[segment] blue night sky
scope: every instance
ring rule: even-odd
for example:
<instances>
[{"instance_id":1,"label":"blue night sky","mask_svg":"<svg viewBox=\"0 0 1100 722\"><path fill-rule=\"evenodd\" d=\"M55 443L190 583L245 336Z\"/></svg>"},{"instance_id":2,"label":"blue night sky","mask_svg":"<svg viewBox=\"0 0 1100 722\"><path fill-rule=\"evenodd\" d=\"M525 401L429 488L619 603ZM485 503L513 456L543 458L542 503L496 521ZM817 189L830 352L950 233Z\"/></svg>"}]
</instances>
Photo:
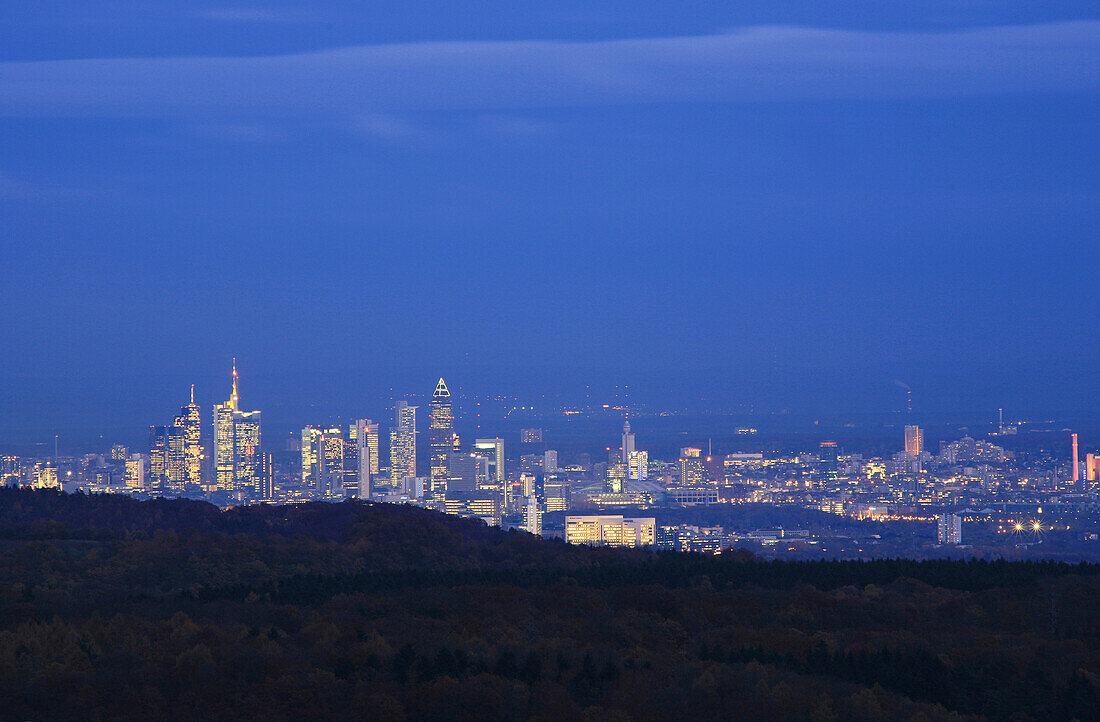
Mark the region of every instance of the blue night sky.
<instances>
[{"instance_id":1,"label":"blue night sky","mask_svg":"<svg viewBox=\"0 0 1100 722\"><path fill-rule=\"evenodd\" d=\"M430 393L439 374L467 392L562 395L628 383L639 400L840 413L896 411L909 383L917 411L990 416L999 405L1026 414L1096 417L1099 409L1100 11L1094 2L844 2L490 2L453 4L394 2L151 2L42 0L5 3L0 13L0 238L3 279L0 429L166 423L195 381L204 407L227 396L229 357L240 358L243 401L288 424L319 421L301 414L360 413L383 418L389 394Z\"/></svg>"}]
</instances>

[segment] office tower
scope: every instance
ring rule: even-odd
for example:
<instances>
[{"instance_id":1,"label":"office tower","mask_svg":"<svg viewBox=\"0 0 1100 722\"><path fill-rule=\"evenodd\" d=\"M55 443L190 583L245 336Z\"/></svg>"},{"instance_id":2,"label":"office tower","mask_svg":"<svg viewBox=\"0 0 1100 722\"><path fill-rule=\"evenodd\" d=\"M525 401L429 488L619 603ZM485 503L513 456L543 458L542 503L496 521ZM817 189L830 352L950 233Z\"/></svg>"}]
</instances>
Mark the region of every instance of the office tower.
<instances>
[{"instance_id":1,"label":"office tower","mask_svg":"<svg viewBox=\"0 0 1100 722\"><path fill-rule=\"evenodd\" d=\"M258 494L260 468L261 411L241 411L239 407L239 380L234 358L232 377L232 392L227 402L214 406L214 460L216 485L219 490L229 492L239 499L248 494Z\"/></svg>"},{"instance_id":2,"label":"office tower","mask_svg":"<svg viewBox=\"0 0 1100 722\"><path fill-rule=\"evenodd\" d=\"M301 433L301 483L304 488L316 489L320 486L323 440L324 434L322 430L311 426L306 426Z\"/></svg>"},{"instance_id":3,"label":"office tower","mask_svg":"<svg viewBox=\"0 0 1100 722\"><path fill-rule=\"evenodd\" d=\"M357 471L357 497L364 499L369 499L371 492L371 481L378 473L380 467L378 458L379 450L379 425L368 419L359 419L353 427L354 431L353 437L356 448L358 466Z\"/></svg>"},{"instance_id":4,"label":"office tower","mask_svg":"<svg viewBox=\"0 0 1100 722\"><path fill-rule=\"evenodd\" d=\"M906 425L904 429L905 453L911 456L916 457L920 456L925 450L924 445L924 432L919 426L911 425Z\"/></svg>"},{"instance_id":5,"label":"office tower","mask_svg":"<svg viewBox=\"0 0 1100 722\"><path fill-rule=\"evenodd\" d=\"M836 441L822 441L819 446L819 456L823 465L828 469L835 470L837 466L838 458L838 447Z\"/></svg>"},{"instance_id":6,"label":"office tower","mask_svg":"<svg viewBox=\"0 0 1100 722\"><path fill-rule=\"evenodd\" d=\"M190 404L181 407L180 415L176 417L174 425L183 430L184 440L184 464L185 468L184 483L198 485L202 483L202 464L203 452L201 442L201 423L200 408L194 401L194 386L192 383L190 393Z\"/></svg>"},{"instance_id":7,"label":"office tower","mask_svg":"<svg viewBox=\"0 0 1100 722\"><path fill-rule=\"evenodd\" d=\"M128 447L121 444L114 444L111 448L111 457L112 461L127 461L130 455Z\"/></svg>"},{"instance_id":8,"label":"office tower","mask_svg":"<svg viewBox=\"0 0 1100 722\"><path fill-rule=\"evenodd\" d=\"M529 429L521 429L520 440L521 438L521 443L543 443L543 428L531 428Z\"/></svg>"},{"instance_id":9,"label":"office tower","mask_svg":"<svg viewBox=\"0 0 1100 722\"><path fill-rule=\"evenodd\" d=\"M544 456L541 454L525 454L520 457L520 474L538 475L543 473Z\"/></svg>"},{"instance_id":10,"label":"office tower","mask_svg":"<svg viewBox=\"0 0 1100 722\"><path fill-rule=\"evenodd\" d=\"M1088 481L1096 481L1100 480L1100 455L1092 453L1086 454L1086 475Z\"/></svg>"},{"instance_id":11,"label":"office tower","mask_svg":"<svg viewBox=\"0 0 1100 722\"><path fill-rule=\"evenodd\" d=\"M544 473L554 473L558 471L558 454L556 450L546 450L543 455L543 461L542 468Z\"/></svg>"},{"instance_id":12,"label":"office tower","mask_svg":"<svg viewBox=\"0 0 1100 722\"><path fill-rule=\"evenodd\" d=\"M504 452L504 443L502 439L498 438L490 439L477 439L475 442L475 451L484 452L489 461L489 476L492 481L497 484L503 484L505 477Z\"/></svg>"},{"instance_id":13,"label":"office tower","mask_svg":"<svg viewBox=\"0 0 1100 722\"><path fill-rule=\"evenodd\" d=\"M358 446L366 452L360 454L360 458L366 460L366 471L372 476L377 475L380 469L379 448L379 424L369 419L361 419L349 428L349 440L354 440Z\"/></svg>"},{"instance_id":14,"label":"office tower","mask_svg":"<svg viewBox=\"0 0 1100 722\"><path fill-rule=\"evenodd\" d=\"M126 461L126 465L125 484L129 489L134 491L146 489L148 485L147 480L148 458L140 453L133 453Z\"/></svg>"},{"instance_id":15,"label":"office tower","mask_svg":"<svg viewBox=\"0 0 1100 722\"><path fill-rule=\"evenodd\" d=\"M260 499L266 501L273 501L275 498L275 473L274 462L272 453L261 453L261 460L260 485Z\"/></svg>"},{"instance_id":16,"label":"office tower","mask_svg":"<svg viewBox=\"0 0 1100 722\"><path fill-rule=\"evenodd\" d=\"M579 544L633 547L654 545L656 540L656 526L654 518L629 518L609 516L566 516L565 541L571 544Z\"/></svg>"},{"instance_id":17,"label":"office tower","mask_svg":"<svg viewBox=\"0 0 1100 722\"><path fill-rule=\"evenodd\" d=\"M321 470L317 492L323 496L331 498L343 497L346 443L340 428L333 427L323 431L321 447Z\"/></svg>"},{"instance_id":18,"label":"office tower","mask_svg":"<svg viewBox=\"0 0 1100 722\"><path fill-rule=\"evenodd\" d=\"M168 449L167 426L150 426L148 446L149 463L148 474L150 486L161 486L166 476Z\"/></svg>"},{"instance_id":19,"label":"office tower","mask_svg":"<svg viewBox=\"0 0 1100 722\"><path fill-rule=\"evenodd\" d=\"M453 492L472 492L476 490L481 464L486 460L475 454L452 453L447 454L447 468L445 492L449 494Z\"/></svg>"},{"instance_id":20,"label":"office tower","mask_svg":"<svg viewBox=\"0 0 1100 722\"><path fill-rule=\"evenodd\" d=\"M631 431L629 421L624 421L622 436L621 451L621 459L623 464L629 465L630 456L635 450L635 436Z\"/></svg>"},{"instance_id":21,"label":"office tower","mask_svg":"<svg viewBox=\"0 0 1100 722\"><path fill-rule=\"evenodd\" d=\"M524 510L524 517L523 529L533 535L541 535L542 529L542 517L543 513L539 507L537 497L533 496L528 496Z\"/></svg>"},{"instance_id":22,"label":"office tower","mask_svg":"<svg viewBox=\"0 0 1100 722\"><path fill-rule=\"evenodd\" d=\"M550 512L557 511L565 511L569 509L570 493L570 486L568 480L557 476L544 478L544 486L543 490L546 503L546 511Z\"/></svg>"},{"instance_id":23,"label":"office tower","mask_svg":"<svg viewBox=\"0 0 1100 722\"><path fill-rule=\"evenodd\" d=\"M706 480L706 472L700 448L685 447L680 450L679 462L680 480L680 486L695 486L704 484Z\"/></svg>"},{"instance_id":24,"label":"office tower","mask_svg":"<svg viewBox=\"0 0 1100 722\"><path fill-rule=\"evenodd\" d=\"M167 442L163 484L172 491L182 491L188 479L188 471L186 451L186 430L177 426L171 426L166 429Z\"/></svg>"},{"instance_id":25,"label":"office tower","mask_svg":"<svg viewBox=\"0 0 1100 722\"><path fill-rule=\"evenodd\" d=\"M432 494L445 493L446 489L448 455L456 450L457 439L450 393L442 377L440 378L435 389L429 409L430 432L429 436L430 458L430 490Z\"/></svg>"},{"instance_id":26,"label":"office tower","mask_svg":"<svg viewBox=\"0 0 1100 722\"><path fill-rule=\"evenodd\" d=\"M648 469L648 452L643 451L634 450L630 452L627 463L627 475L630 480L639 481L643 481L647 479Z\"/></svg>"},{"instance_id":27,"label":"office tower","mask_svg":"<svg viewBox=\"0 0 1100 722\"><path fill-rule=\"evenodd\" d=\"M405 477L417 477L416 450L416 406L410 406L405 400L398 400L395 405L395 427L391 430L390 443L390 470L392 486L399 487Z\"/></svg>"},{"instance_id":28,"label":"office tower","mask_svg":"<svg viewBox=\"0 0 1100 722\"><path fill-rule=\"evenodd\" d=\"M343 461L342 478L340 482L340 488L345 498L354 498L359 496L360 478L360 459L356 425L349 425L348 431L343 436Z\"/></svg>"},{"instance_id":29,"label":"office tower","mask_svg":"<svg viewBox=\"0 0 1100 722\"><path fill-rule=\"evenodd\" d=\"M1071 434L1072 450L1072 473L1073 483L1076 484L1080 482L1079 458L1078 436L1075 432Z\"/></svg>"},{"instance_id":30,"label":"office tower","mask_svg":"<svg viewBox=\"0 0 1100 722\"><path fill-rule=\"evenodd\" d=\"M961 517L951 514L939 514L937 518L938 543L941 545L958 545L962 543L961 525L962 521Z\"/></svg>"}]
</instances>

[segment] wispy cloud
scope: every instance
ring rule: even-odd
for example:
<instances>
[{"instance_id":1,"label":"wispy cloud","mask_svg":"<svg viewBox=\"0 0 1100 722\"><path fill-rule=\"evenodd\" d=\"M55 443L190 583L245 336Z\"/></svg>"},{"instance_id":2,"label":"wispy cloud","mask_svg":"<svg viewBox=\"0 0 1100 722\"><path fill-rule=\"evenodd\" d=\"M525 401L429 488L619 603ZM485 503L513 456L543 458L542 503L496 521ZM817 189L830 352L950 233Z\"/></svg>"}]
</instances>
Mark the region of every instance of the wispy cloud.
<instances>
[{"instance_id":1,"label":"wispy cloud","mask_svg":"<svg viewBox=\"0 0 1100 722\"><path fill-rule=\"evenodd\" d=\"M414 111L453 110L505 113L552 107L704 101L730 102L844 98L863 99L958 97L1041 92L1094 92L1100 89L1100 22L999 27L948 33L873 33L786 27L755 27L718 35L591 42L515 41L425 43L359 46L305 54L239 58L209 57L100 59L0 63L0 115L21 117L84 116L148 117L341 116L348 118L386 117Z\"/></svg>"},{"instance_id":2,"label":"wispy cloud","mask_svg":"<svg viewBox=\"0 0 1100 722\"><path fill-rule=\"evenodd\" d=\"M294 23L315 21L319 20L318 16L304 9L270 8L225 7L205 9L196 11L195 15L204 19L223 22L236 23Z\"/></svg>"}]
</instances>

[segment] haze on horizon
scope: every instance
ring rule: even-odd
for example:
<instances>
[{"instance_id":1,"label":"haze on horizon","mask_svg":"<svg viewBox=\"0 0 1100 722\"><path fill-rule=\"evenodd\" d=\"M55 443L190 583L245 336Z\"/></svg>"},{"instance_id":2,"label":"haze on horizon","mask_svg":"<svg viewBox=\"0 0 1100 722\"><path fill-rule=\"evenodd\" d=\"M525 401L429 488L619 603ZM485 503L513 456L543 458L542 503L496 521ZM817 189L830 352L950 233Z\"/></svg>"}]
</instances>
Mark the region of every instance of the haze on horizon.
<instances>
[{"instance_id":1,"label":"haze on horizon","mask_svg":"<svg viewBox=\"0 0 1100 722\"><path fill-rule=\"evenodd\" d=\"M5 9L0 22L0 229L5 350L0 359L0 429L148 424L182 404L192 382L205 409L228 393L229 360L240 358L244 397L274 422L298 423L301 410L384 415L391 395L427 395L439 374L470 393L568 397L628 384L641 402L817 413L891 412L904 403L899 384L912 386L918 411L989 416L999 405L1023 414L1097 419L1100 298L1096 291L1100 210L1100 15L1094 3L929 2L912 9L868 1L839 3L581 3L487 2L475 10L392 3L292 2L41 2Z\"/></svg>"}]
</instances>

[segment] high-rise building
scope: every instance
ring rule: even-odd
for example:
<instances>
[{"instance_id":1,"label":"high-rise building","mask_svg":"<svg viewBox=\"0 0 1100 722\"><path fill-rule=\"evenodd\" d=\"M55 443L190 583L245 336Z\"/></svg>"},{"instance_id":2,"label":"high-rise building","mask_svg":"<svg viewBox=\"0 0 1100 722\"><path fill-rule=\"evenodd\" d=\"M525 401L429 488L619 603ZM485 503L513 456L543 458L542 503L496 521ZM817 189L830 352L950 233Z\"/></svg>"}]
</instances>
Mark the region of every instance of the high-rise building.
<instances>
[{"instance_id":1,"label":"high-rise building","mask_svg":"<svg viewBox=\"0 0 1100 722\"><path fill-rule=\"evenodd\" d=\"M273 501L275 498L275 475L274 458L272 453L261 453L260 491L259 498L265 501Z\"/></svg>"},{"instance_id":2,"label":"high-rise building","mask_svg":"<svg viewBox=\"0 0 1100 722\"><path fill-rule=\"evenodd\" d=\"M194 394L194 387L192 383L190 394L190 404L181 407L180 415L176 417L174 425L183 430L184 440L184 458L185 472L184 483L197 485L202 483L202 467L203 451L201 441L201 422L200 407L195 403Z\"/></svg>"},{"instance_id":3,"label":"high-rise building","mask_svg":"<svg viewBox=\"0 0 1100 722\"><path fill-rule=\"evenodd\" d=\"M937 518L938 543L941 545L959 545L962 541L961 525L962 521L961 517L953 514L939 514Z\"/></svg>"},{"instance_id":4,"label":"high-rise building","mask_svg":"<svg viewBox=\"0 0 1100 722\"><path fill-rule=\"evenodd\" d=\"M904 430L905 452L911 456L915 457L919 457L925 450L923 429L915 425L905 425Z\"/></svg>"},{"instance_id":5,"label":"high-rise building","mask_svg":"<svg viewBox=\"0 0 1100 722\"><path fill-rule=\"evenodd\" d=\"M543 461L542 468L543 472L547 474L555 473L559 470L558 461L558 454L556 450L546 450L543 455Z\"/></svg>"},{"instance_id":6,"label":"high-rise building","mask_svg":"<svg viewBox=\"0 0 1100 722\"><path fill-rule=\"evenodd\" d=\"M648 452L635 450L630 453L627 463L628 479L636 481L643 481L647 479L648 471Z\"/></svg>"},{"instance_id":7,"label":"high-rise building","mask_svg":"<svg viewBox=\"0 0 1100 722\"><path fill-rule=\"evenodd\" d=\"M629 465L630 457L635 450L635 435L631 432L631 428L628 420L624 422L622 435L621 452L621 459L623 464Z\"/></svg>"},{"instance_id":8,"label":"high-rise building","mask_svg":"<svg viewBox=\"0 0 1100 722\"><path fill-rule=\"evenodd\" d=\"M396 488L401 486L402 480L407 477L417 477L416 450L416 406L410 406L405 400L400 400L395 403L395 425L390 434L390 465L391 485Z\"/></svg>"},{"instance_id":9,"label":"high-rise building","mask_svg":"<svg viewBox=\"0 0 1100 722\"><path fill-rule=\"evenodd\" d=\"M527 497L524 509L523 524L523 529L531 534L538 536L542 534L542 519L543 513L539 506L537 497L532 495Z\"/></svg>"},{"instance_id":10,"label":"high-rise building","mask_svg":"<svg viewBox=\"0 0 1100 722\"><path fill-rule=\"evenodd\" d=\"M133 453L126 461L125 484L129 489L135 491L147 489L147 479L148 459L145 455L138 453Z\"/></svg>"},{"instance_id":11,"label":"high-rise building","mask_svg":"<svg viewBox=\"0 0 1100 722\"><path fill-rule=\"evenodd\" d=\"M234 359L232 377L232 392L227 402L214 406L214 453L215 481L218 489L233 494L240 499L247 495L258 495L261 466L261 411L241 411L239 407L239 380Z\"/></svg>"},{"instance_id":12,"label":"high-rise building","mask_svg":"<svg viewBox=\"0 0 1100 722\"><path fill-rule=\"evenodd\" d=\"M504 452L504 443L502 439L498 438L490 439L477 439L475 442L475 450L481 453L487 457L489 461L489 475L491 480L498 485L503 484L505 477Z\"/></svg>"},{"instance_id":13,"label":"high-rise building","mask_svg":"<svg viewBox=\"0 0 1100 722\"><path fill-rule=\"evenodd\" d=\"M679 460L680 480L680 486L697 486L702 485L706 482L707 476L701 449L693 447L685 447L680 450Z\"/></svg>"},{"instance_id":14,"label":"high-rise building","mask_svg":"<svg viewBox=\"0 0 1100 722\"><path fill-rule=\"evenodd\" d=\"M186 450L186 434L187 430L178 426L171 426L166 429L167 434L166 459L163 484L172 491L182 491L188 480L188 472Z\"/></svg>"},{"instance_id":15,"label":"high-rise building","mask_svg":"<svg viewBox=\"0 0 1100 722\"><path fill-rule=\"evenodd\" d=\"M148 479L151 486L159 486L163 484L166 476L168 449L167 426L150 426L148 446L149 465L148 470Z\"/></svg>"},{"instance_id":16,"label":"high-rise building","mask_svg":"<svg viewBox=\"0 0 1100 722\"><path fill-rule=\"evenodd\" d=\"M317 489L320 483L323 452L322 450L324 433L321 429L310 426L306 426L301 433L301 483L304 488Z\"/></svg>"},{"instance_id":17,"label":"high-rise building","mask_svg":"<svg viewBox=\"0 0 1100 722\"><path fill-rule=\"evenodd\" d=\"M520 439L522 443L526 444L533 443L543 443L543 428L530 428L528 429L521 429Z\"/></svg>"},{"instance_id":18,"label":"high-rise building","mask_svg":"<svg viewBox=\"0 0 1100 722\"><path fill-rule=\"evenodd\" d=\"M429 410L430 431L429 436L430 458L430 490L432 494L445 493L448 473L448 455L456 451L458 446L458 440L455 431L455 422L449 389L441 377L434 391Z\"/></svg>"},{"instance_id":19,"label":"high-rise building","mask_svg":"<svg viewBox=\"0 0 1100 722\"><path fill-rule=\"evenodd\" d=\"M353 432L352 437L356 446L358 466L357 471L357 483L356 496L363 499L369 499L371 494L371 481L378 473L380 467L378 458L379 450L379 425L368 419L359 419L352 428Z\"/></svg>"},{"instance_id":20,"label":"high-rise building","mask_svg":"<svg viewBox=\"0 0 1100 722\"><path fill-rule=\"evenodd\" d=\"M124 462L128 460L130 456L130 452L127 446L120 444L113 444L111 450L111 457L112 461L122 461Z\"/></svg>"}]
</instances>

